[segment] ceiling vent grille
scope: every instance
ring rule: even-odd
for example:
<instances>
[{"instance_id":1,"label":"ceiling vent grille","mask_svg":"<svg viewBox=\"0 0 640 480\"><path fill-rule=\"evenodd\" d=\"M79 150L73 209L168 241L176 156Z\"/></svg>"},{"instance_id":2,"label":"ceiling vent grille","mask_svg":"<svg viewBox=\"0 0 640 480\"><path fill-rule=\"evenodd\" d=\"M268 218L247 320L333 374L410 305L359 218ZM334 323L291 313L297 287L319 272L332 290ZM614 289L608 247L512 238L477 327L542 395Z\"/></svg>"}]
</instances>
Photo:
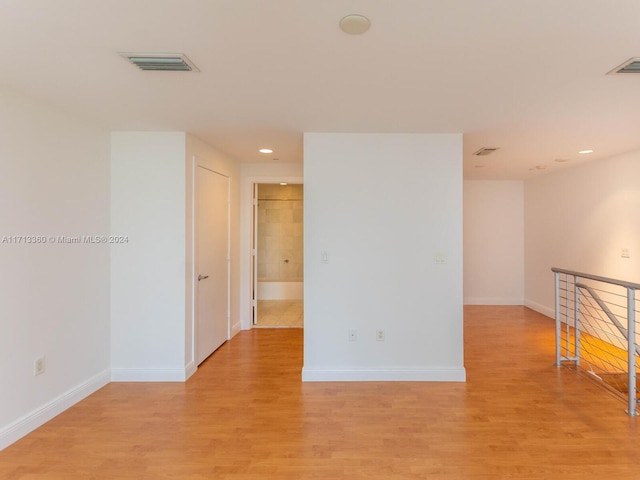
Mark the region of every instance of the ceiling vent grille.
<instances>
[{"instance_id":1,"label":"ceiling vent grille","mask_svg":"<svg viewBox=\"0 0 640 480\"><path fill-rule=\"evenodd\" d=\"M199 71L197 67L184 54L148 53L120 53L120 55L142 70L149 71Z\"/></svg>"},{"instance_id":2,"label":"ceiling vent grille","mask_svg":"<svg viewBox=\"0 0 640 480\"><path fill-rule=\"evenodd\" d=\"M494 148L483 147L473 153L473 155L478 156L484 156L489 155L499 149L497 148L498 147Z\"/></svg>"},{"instance_id":3,"label":"ceiling vent grille","mask_svg":"<svg viewBox=\"0 0 640 480\"><path fill-rule=\"evenodd\" d=\"M628 60L622 64L610 71L607 75L626 74L640 74L640 57L635 57Z\"/></svg>"}]
</instances>

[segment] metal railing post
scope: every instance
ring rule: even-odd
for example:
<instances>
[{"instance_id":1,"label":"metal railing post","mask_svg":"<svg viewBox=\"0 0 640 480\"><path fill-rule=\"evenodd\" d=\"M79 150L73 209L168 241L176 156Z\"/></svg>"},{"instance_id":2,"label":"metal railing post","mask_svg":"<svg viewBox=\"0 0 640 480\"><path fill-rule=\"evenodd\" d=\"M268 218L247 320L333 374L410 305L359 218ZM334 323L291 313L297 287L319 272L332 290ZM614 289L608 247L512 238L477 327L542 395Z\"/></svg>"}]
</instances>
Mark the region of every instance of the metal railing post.
<instances>
[{"instance_id":1,"label":"metal railing post","mask_svg":"<svg viewBox=\"0 0 640 480\"><path fill-rule=\"evenodd\" d=\"M560 300L560 292L559 294L560 283L559 272L555 272L555 306L556 328L556 361L555 365L560 368L561 364L561 354L560 350L561 342L561 323Z\"/></svg>"},{"instance_id":2,"label":"metal railing post","mask_svg":"<svg viewBox=\"0 0 640 480\"><path fill-rule=\"evenodd\" d=\"M574 353L576 366L580 366L580 324L579 326L580 318L580 291L576 285L578 282L578 277L574 277L574 334L575 348Z\"/></svg>"},{"instance_id":3,"label":"metal railing post","mask_svg":"<svg viewBox=\"0 0 640 480\"><path fill-rule=\"evenodd\" d=\"M636 352L635 313L635 290L631 288L627 288L627 293L628 343L628 409L627 413L632 416L636 416Z\"/></svg>"}]
</instances>

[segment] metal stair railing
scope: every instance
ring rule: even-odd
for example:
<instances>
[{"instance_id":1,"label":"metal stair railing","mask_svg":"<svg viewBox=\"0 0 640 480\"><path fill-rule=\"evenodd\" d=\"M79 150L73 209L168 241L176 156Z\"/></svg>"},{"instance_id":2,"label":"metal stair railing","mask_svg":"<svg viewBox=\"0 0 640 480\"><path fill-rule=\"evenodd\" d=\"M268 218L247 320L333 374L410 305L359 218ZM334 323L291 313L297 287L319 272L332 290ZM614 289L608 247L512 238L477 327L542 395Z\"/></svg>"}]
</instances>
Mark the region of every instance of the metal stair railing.
<instances>
[{"instance_id":1,"label":"metal stair railing","mask_svg":"<svg viewBox=\"0 0 640 480\"><path fill-rule=\"evenodd\" d=\"M636 315L638 308L636 291L640 289L640 284L558 268L551 268L555 275L556 358L556 365L560 366L567 363L572 363L578 368L584 370L619 394L626 394L628 405L627 413L633 416L637 415L636 382L636 373L640 356L640 349L636 335Z\"/></svg>"}]
</instances>

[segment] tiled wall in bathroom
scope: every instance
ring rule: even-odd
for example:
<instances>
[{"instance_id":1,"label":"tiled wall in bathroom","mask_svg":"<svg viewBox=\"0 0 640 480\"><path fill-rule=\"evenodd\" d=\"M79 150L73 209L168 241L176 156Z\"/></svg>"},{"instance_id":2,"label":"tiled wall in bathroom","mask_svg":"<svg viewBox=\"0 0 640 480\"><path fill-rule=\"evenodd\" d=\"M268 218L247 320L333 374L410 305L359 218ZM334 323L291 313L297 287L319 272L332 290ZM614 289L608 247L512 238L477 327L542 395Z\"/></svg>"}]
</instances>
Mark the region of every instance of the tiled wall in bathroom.
<instances>
[{"instance_id":1,"label":"tiled wall in bathroom","mask_svg":"<svg viewBox=\"0 0 640 480\"><path fill-rule=\"evenodd\" d=\"M273 281L301 281L303 277L303 185L259 184L258 189L258 279Z\"/></svg>"}]
</instances>

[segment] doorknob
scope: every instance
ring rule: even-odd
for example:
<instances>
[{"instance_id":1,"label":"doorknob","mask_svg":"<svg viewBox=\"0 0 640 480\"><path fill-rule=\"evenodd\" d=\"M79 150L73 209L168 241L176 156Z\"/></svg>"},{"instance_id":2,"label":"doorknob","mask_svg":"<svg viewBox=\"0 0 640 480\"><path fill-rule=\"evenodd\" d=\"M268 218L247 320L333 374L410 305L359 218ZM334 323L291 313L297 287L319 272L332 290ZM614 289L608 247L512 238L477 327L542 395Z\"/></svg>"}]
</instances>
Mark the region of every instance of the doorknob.
<instances>
[{"instance_id":1,"label":"doorknob","mask_svg":"<svg viewBox=\"0 0 640 480\"><path fill-rule=\"evenodd\" d=\"M209 278L209 277L207 274L206 276L198 275L198 281L202 281L201 280Z\"/></svg>"}]
</instances>

